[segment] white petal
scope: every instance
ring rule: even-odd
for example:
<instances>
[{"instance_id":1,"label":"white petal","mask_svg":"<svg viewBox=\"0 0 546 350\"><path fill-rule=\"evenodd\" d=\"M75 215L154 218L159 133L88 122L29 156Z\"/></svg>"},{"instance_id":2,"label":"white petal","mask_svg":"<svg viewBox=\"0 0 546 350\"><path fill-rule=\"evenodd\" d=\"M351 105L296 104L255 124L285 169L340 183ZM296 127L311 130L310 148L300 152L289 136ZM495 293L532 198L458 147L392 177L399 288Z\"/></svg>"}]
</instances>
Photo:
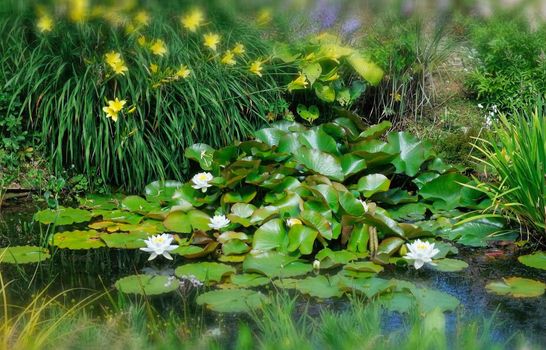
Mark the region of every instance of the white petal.
<instances>
[{"instance_id":1,"label":"white petal","mask_svg":"<svg viewBox=\"0 0 546 350\"><path fill-rule=\"evenodd\" d=\"M424 264L425 263L421 260L416 260L415 259L414 264L415 269L417 269L421 268Z\"/></svg>"},{"instance_id":2,"label":"white petal","mask_svg":"<svg viewBox=\"0 0 546 350\"><path fill-rule=\"evenodd\" d=\"M173 260L172 256L168 253L170 252L164 251L162 255L167 259L169 260Z\"/></svg>"},{"instance_id":3,"label":"white petal","mask_svg":"<svg viewBox=\"0 0 546 350\"><path fill-rule=\"evenodd\" d=\"M148 260L149 261L154 260L158 255L156 253L152 253Z\"/></svg>"}]
</instances>

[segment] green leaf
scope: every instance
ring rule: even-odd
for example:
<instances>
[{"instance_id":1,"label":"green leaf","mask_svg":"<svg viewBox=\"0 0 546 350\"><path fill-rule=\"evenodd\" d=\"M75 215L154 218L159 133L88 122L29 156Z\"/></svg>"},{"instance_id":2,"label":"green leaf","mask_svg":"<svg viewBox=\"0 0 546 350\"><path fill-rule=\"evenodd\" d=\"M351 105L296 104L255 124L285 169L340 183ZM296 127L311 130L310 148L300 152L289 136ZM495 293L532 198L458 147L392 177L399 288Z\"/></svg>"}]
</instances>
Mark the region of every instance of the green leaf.
<instances>
[{"instance_id":1,"label":"green leaf","mask_svg":"<svg viewBox=\"0 0 546 350\"><path fill-rule=\"evenodd\" d=\"M255 309L261 308L269 300L262 293L250 290L242 289L226 289L222 290L217 290L206 292L198 296L196 300L197 304L204 305L209 309L217 312L234 313L246 312L247 313Z\"/></svg>"},{"instance_id":2,"label":"green leaf","mask_svg":"<svg viewBox=\"0 0 546 350\"><path fill-rule=\"evenodd\" d=\"M235 203L231 208L231 212L232 214L242 218L248 218L253 214L256 209L255 205L243 203Z\"/></svg>"},{"instance_id":3,"label":"green leaf","mask_svg":"<svg viewBox=\"0 0 546 350\"><path fill-rule=\"evenodd\" d=\"M270 146L276 146L279 144L279 140L287 133L277 128L265 128L255 132L255 135L256 139Z\"/></svg>"},{"instance_id":4,"label":"green leaf","mask_svg":"<svg viewBox=\"0 0 546 350\"><path fill-rule=\"evenodd\" d=\"M256 255L248 254L243 263L243 270L246 272L251 272L260 273L272 278L278 277L283 278L292 277L306 274L313 269L311 265L300 261L297 257L289 256L277 252L271 251Z\"/></svg>"},{"instance_id":5,"label":"green leaf","mask_svg":"<svg viewBox=\"0 0 546 350\"><path fill-rule=\"evenodd\" d=\"M232 284L242 288L248 288L262 286L267 285L271 282L270 279L260 274L250 273L246 273L244 274L240 274L232 275L230 279Z\"/></svg>"},{"instance_id":6,"label":"green leaf","mask_svg":"<svg viewBox=\"0 0 546 350\"><path fill-rule=\"evenodd\" d=\"M427 205L420 203L410 203L406 204L393 208L389 208L389 213L391 218L398 221L413 221L422 220L425 218L425 214L427 210Z\"/></svg>"},{"instance_id":7,"label":"green leaf","mask_svg":"<svg viewBox=\"0 0 546 350\"><path fill-rule=\"evenodd\" d=\"M393 151L400 154L391 162L396 168L396 173L404 173L411 177L415 176L419 171L423 163L433 155L431 148L424 144L412 135L406 132L400 132L396 133L391 133L388 135L388 139Z\"/></svg>"},{"instance_id":8,"label":"green leaf","mask_svg":"<svg viewBox=\"0 0 546 350\"><path fill-rule=\"evenodd\" d=\"M100 239L100 233L94 230L90 230L88 231L69 231L59 232L53 235L50 243L55 246L62 249L79 250L95 249L98 248L105 247L105 243Z\"/></svg>"},{"instance_id":9,"label":"green leaf","mask_svg":"<svg viewBox=\"0 0 546 350\"><path fill-rule=\"evenodd\" d=\"M398 251L398 250L405 242L404 240L398 237L390 237L381 241L381 242L378 247L377 252L379 254L386 254L390 256L391 255Z\"/></svg>"},{"instance_id":10,"label":"green leaf","mask_svg":"<svg viewBox=\"0 0 546 350\"><path fill-rule=\"evenodd\" d=\"M338 152L337 145L335 139L329 135L324 131L320 128L313 129L303 132L299 133L298 139L301 144L310 148L320 150L320 151L332 154L337 154Z\"/></svg>"},{"instance_id":11,"label":"green leaf","mask_svg":"<svg viewBox=\"0 0 546 350\"><path fill-rule=\"evenodd\" d=\"M518 257L518 261L523 264L527 266L539 269L546 270L546 252L542 251L540 251L533 254L520 256Z\"/></svg>"},{"instance_id":12,"label":"green leaf","mask_svg":"<svg viewBox=\"0 0 546 350\"><path fill-rule=\"evenodd\" d=\"M357 186L357 190L362 193L367 199L376 193L380 192L384 192L388 190L391 182L387 177L381 174L371 174L363 177L359 179Z\"/></svg>"},{"instance_id":13,"label":"green leaf","mask_svg":"<svg viewBox=\"0 0 546 350\"><path fill-rule=\"evenodd\" d=\"M19 264L37 263L46 260L50 258L50 254L48 249L42 247L30 246L9 246L11 247L0 248L0 263Z\"/></svg>"},{"instance_id":14,"label":"green leaf","mask_svg":"<svg viewBox=\"0 0 546 350\"><path fill-rule=\"evenodd\" d=\"M192 229L190 221L187 214L183 212L179 211L175 211L170 213L164 221L163 224L167 230L178 233L191 233Z\"/></svg>"},{"instance_id":15,"label":"green leaf","mask_svg":"<svg viewBox=\"0 0 546 350\"><path fill-rule=\"evenodd\" d=\"M336 98L336 93L334 89L329 85L319 83L315 83L317 84L314 84L314 90L317 97L321 100L325 102L330 103L334 102Z\"/></svg>"},{"instance_id":16,"label":"green leaf","mask_svg":"<svg viewBox=\"0 0 546 350\"><path fill-rule=\"evenodd\" d=\"M368 252L368 247L367 249L369 238L369 225L358 224L360 225L355 225L352 231L347 245L347 250L354 252Z\"/></svg>"},{"instance_id":17,"label":"green leaf","mask_svg":"<svg viewBox=\"0 0 546 350\"><path fill-rule=\"evenodd\" d=\"M296 289L304 294L319 298L326 298L341 297L344 293L344 291L340 289L337 276L330 276L320 275L315 277L309 277L299 280L295 279L281 280L276 280L274 284L279 287L284 288Z\"/></svg>"},{"instance_id":18,"label":"green leaf","mask_svg":"<svg viewBox=\"0 0 546 350\"><path fill-rule=\"evenodd\" d=\"M183 184L177 181L156 181L149 184L145 187L145 191L146 199L150 201L168 202L173 200L172 198L175 193L176 189L180 188Z\"/></svg>"},{"instance_id":19,"label":"green leaf","mask_svg":"<svg viewBox=\"0 0 546 350\"><path fill-rule=\"evenodd\" d=\"M313 85L315 81L319 78L322 72L322 68L320 64L318 63L309 63L302 68L302 72L305 76L311 85Z\"/></svg>"},{"instance_id":20,"label":"green leaf","mask_svg":"<svg viewBox=\"0 0 546 350\"><path fill-rule=\"evenodd\" d=\"M358 173L366 169L367 165L366 161L362 158L353 154L349 153L340 157L340 161L342 168L343 173L346 178L350 176Z\"/></svg>"},{"instance_id":21,"label":"green leaf","mask_svg":"<svg viewBox=\"0 0 546 350\"><path fill-rule=\"evenodd\" d=\"M433 265L432 268L438 271L447 272L456 272L461 271L469 266L468 265L467 263L461 260L446 258L442 259L440 259L432 261L437 265Z\"/></svg>"},{"instance_id":22,"label":"green leaf","mask_svg":"<svg viewBox=\"0 0 546 350\"><path fill-rule=\"evenodd\" d=\"M151 211L159 210L159 206L150 203L143 198L138 196L126 196L122 201L122 209L141 214L145 215Z\"/></svg>"},{"instance_id":23,"label":"green leaf","mask_svg":"<svg viewBox=\"0 0 546 350\"><path fill-rule=\"evenodd\" d=\"M318 231L301 224L297 224L292 226L289 231L288 234L289 243L288 248L288 252L293 252L299 249L300 253L304 255L311 254L313 250L313 245L318 234Z\"/></svg>"},{"instance_id":24,"label":"green leaf","mask_svg":"<svg viewBox=\"0 0 546 350\"><path fill-rule=\"evenodd\" d=\"M321 269L327 269L341 265L344 265L354 260L364 257L364 254L360 254L346 250L334 251L329 248L324 248L315 255L315 259L319 260L321 263Z\"/></svg>"},{"instance_id":25,"label":"green leaf","mask_svg":"<svg viewBox=\"0 0 546 350\"><path fill-rule=\"evenodd\" d=\"M382 122L371 126L359 134L358 139L358 140L367 139L376 139L380 137L386 133L392 126L391 122L387 120L386 120Z\"/></svg>"},{"instance_id":26,"label":"green leaf","mask_svg":"<svg viewBox=\"0 0 546 350\"><path fill-rule=\"evenodd\" d=\"M344 179L344 174L339 160L335 157L329 154L314 149L310 149L307 147L303 147L294 155L294 159L311 171L328 177L334 180L341 181Z\"/></svg>"},{"instance_id":27,"label":"green leaf","mask_svg":"<svg viewBox=\"0 0 546 350\"><path fill-rule=\"evenodd\" d=\"M318 107L314 105L309 106L309 108L302 104L297 105L297 112L300 116L302 118L310 123L311 123L319 117L320 113Z\"/></svg>"},{"instance_id":28,"label":"green leaf","mask_svg":"<svg viewBox=\"0 0 546 350\"><path fill-rule=\"evenodd\" d=\"M198 263L194 263L182 265L175 269L175 275L180 278L184 278L184 276L193 276L203 283L219 282L225 277L236 272L235 268L229 265L224 264L220 263L210 262L200 262Z\"/></svg>"},{"instance_id":29,"label":"green leaf","mask_svg":"<svg viewBox=\"0 0 546 350\"><path fill-rule=\"evenodd\" d=\"M328 220L324 216L319 213L315 211L309 210L305 210L301 212L300 216L302 220L306 225L311 227L317 230L323 238L329 240L333 238L332 226Z\"/></svg>"},{"instance_id":30,"label":"green leaf","mask_svg":"<svg viewBox=\"0 0 546 350\"><path fill-rule=\"evenodd\" d=\"M233 255L240 255L246 253L251 250L250 249L250 248L247 244L240 240L236 239L232 239L222 245L222 251L226 256Z\"/></svg>"},{"instance_id":31,"label":"green leaf","mask_svg":"<svg viewBox=\"0 0 546 350\"><path fill-rule=\"evenodd\" d=\"M90 221L93 216L91 212L86 210L71 208L60 207L57 209L48 209L37 212L34 216L34 220L35 220L43 224L68 225L76 223L80 223Z\"/></svg>"},{"instance_id":32,"label":"green leaf","mask_svg":"<svg viewBox=\"0 0 546 350\"><path fill-rule=\"evenodd\" d=\"M384 74L383 70L376 64L366 59L360 54L360 53L356 52L347 56L347 61L357 73L369 83L374 86L378 85L382 79Z\"/></svg>"},{"instance_id":33,"label":"green leaf","mask_svg":"<svg viewBox=\"0 0 546 350\"><path fill-rule=\"evenodd\" d=\"M501 281L490 282L486 286L487 291L493 293L500 295L506 295L518 298L537 297L543 295L546 287L546 285L542 282L530 279L518 277L511 277L509 278L505 278Z\"/></svg>"},{"instance_id":34,"label":"green leaf","mask_svg":"<svg viewBox=\"0 0 546 350\"><path fill-rule=\"evenodd\" d=\"M482 247L486 246L487 242L493 240L497 240L511 238L504 235L504 220L498 219L482 219L463 223L442 231L442 235L453 241L462 244L475 247ZM516 233L512 238L518 237Z\"/></svg>"},{"instance_id":35,"label":"green leaf","mask_svg":"<svg viewBox=\"0 0 546 350\"><path fill-rule=\"evenodd\" d=\"M459 303L458 299L446 293L439 291L431 289L425 288L420 288L412 287L411 292L416 298L418 307L420 312L424 313L428 313L438 308L444 312L447 311L453 311L458 307Z\"/></svg>"},{"instance_id":36,"label":"green leaf","mask_svg":"<svg viewBox=\"0 0 546 350\"><path fill-rule=\"evenodd\" d=\"M105 242L106 246L110 248L127 249L135 249L143 247L146 247L144 240L151 236L147 233L143 232L137 232L133 233L101 233L100 238Z\"/></svg>"},{"instance_id":37,"label":"green leaf","mask_svg":"<svg viewBox=\"0 0 546 350\"><path fill-rule=\"evenodd\" d=\"M184 154L186 158L191 159L198 162L202 170L211 170L213 165L213 158L215 149L210 146L202 143L198 143L186 148Z\"/></svg>"},{"instance_id":38,"label":"green leaf","mask_svg":"<svg viewBox=\"0 0 546 350\"><path fill-rule=\"evenodd\" d=\"M173 292L179 287L179 281L175 279L170 281L168 276L160 275L133 275L116 280L115 287L121 292L127 294L157 295Z\"/></svg>"},{"instance_id":39,"label":"green leaf","mask_svg":"<svg viewBox=\"0 0 546 350\"><path fill-rule=\"evenodd\" d=\"M267 222L257 229L254 235L252 248L261 251L276 249L282 247L286 244L286 232L285 228L284 223L281 219L274 219Z\"/></svg>"},{"instance_id":40,"label":"green leaf","mask_svg":"<svg viewBox=\"0 0 546 350\"><path fill-rule=\"evenodd\" d=\"M448 173L435 178L423 185L418 194L425 199L433 202L434 207L438 209L451 210L461 206L461 195L463 187L460 183L466 183L470 180L468 178L458 173Z\"/></svg>"},{"instance_id":41,"label":"green leaf","mask_svg":"<svg viewBox=\"0 0 546 350\"><path fill-rule=\"evenodd\" d=\"M370 272L376 274L380 272L384 269L382 266L372 263L374 262L368 261L362 261L358 262L352 262L345 265L344 268L345 270L363 272Z\"/></svg>"},{"instance_id":42,"label":"green leaf","mask_svg":"<svg viewBox=\"0 0 546 350\"><path fill-rule=\"evenodd\" d=\"M210 230L210 227L208 226L210 222L211 217L207 214L205 212L198 210L195 209L188 211L186 216L193 230L197 230L206 231Z\"/></svg>"}]
</instances>

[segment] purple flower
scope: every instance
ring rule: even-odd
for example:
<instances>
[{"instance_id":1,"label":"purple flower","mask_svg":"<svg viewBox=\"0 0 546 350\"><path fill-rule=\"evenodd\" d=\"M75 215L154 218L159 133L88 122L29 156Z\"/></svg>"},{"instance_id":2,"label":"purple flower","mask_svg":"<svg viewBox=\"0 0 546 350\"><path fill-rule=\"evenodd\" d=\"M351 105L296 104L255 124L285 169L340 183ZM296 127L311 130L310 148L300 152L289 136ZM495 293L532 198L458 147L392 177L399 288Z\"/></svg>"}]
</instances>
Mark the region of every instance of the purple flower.
<instances>
[{"instance_id":1,"label":"purple flower","mask_svg":"<svg viewBox=\"0 0 546 350\"><path fill-rule=\"evenodd\" d=\"M312 19L320 28L322 30L332 27L335 23L337 19L340 9L340 5L327 0L319 0L316 4L311 14Z\"/></svg>"},{"instance_id":2,"label":"purple flower","mask_svg":"<svg viewBox=\"0 0 546 350\"><path fill-rule=\"evenodd\" d=\"M344 22L342 26L341 31L343 35L349 35L353 33L360 28L362 23L361 22L358 18L353 17L348 19Z\"/></svg>"}]
</instances>

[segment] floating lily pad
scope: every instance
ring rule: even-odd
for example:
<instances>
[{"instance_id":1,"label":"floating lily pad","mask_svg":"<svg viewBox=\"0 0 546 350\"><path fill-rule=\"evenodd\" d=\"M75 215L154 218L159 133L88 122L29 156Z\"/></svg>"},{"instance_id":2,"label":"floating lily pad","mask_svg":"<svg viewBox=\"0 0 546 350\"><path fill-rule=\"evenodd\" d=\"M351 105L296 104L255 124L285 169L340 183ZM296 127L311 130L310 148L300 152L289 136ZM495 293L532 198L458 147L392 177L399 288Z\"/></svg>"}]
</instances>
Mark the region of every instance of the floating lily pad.
<instances>
[{"instance_id":1,"label":"floating lily pad","mask_svg":"<svg viewBox=\"0 0 546 350\"><path fill-rule=\"evenodd\" d=\"M159 210L159 205L150 203L142 197L136 196L128 196L122 200L122 208L129 211L142 214L146 214L152 211Z\"/></svg>"},{"instance_id":2,"label":"floating lily pad","mask_svg":"<svg viewBox=\"0 0 546 350\"><path fill-rule=\"evenodd\" d=\"M246 272L254 272L261 273L271 278L278 277L284 278L297 276L306 274L313 269L311 265L300 261L297 257L292 257L276 252L268 252L257 255L248 254L243 263L243 270Z\"/></svg>"},{"instance_id":3,"label":"floating lily pad","mask_svg":"<svg viewBox=\"0 0 546 350\"><path fill-rule=\"evenodd\" d=\"M224 276L235 273L236 272L235 268L229 265L224 264L220 263L208 262L201 262L197 263L187 264L177 267L175 271L176 276L180 277L192 275L196 278L202 282L220 282Z\"/></svg>"},{"instance_id":4,"label":"floating lily pad","mask_svg":"<svg viewBox=\"0 0 546 350\"><path fill-rule=\"evenodd\" d=\"M542 251L533 254L527 255L525 255L518 257L518 261L527 266L539 269L546 270L546 252Z\"/></svg>"},{"instance_id":5,"label":"floating lily pad","mask_svg":"<svg viewBox=\"0 0 546 350\"><path fill-rule=\"evenodd\" d=\"M34 216L35 220L43 224L69 225L76 223L80 223L90 221L93 216L90 211L80 209L59 207L58 209L48 209L37 212Z\"/></svg>"},{"instance_id":6,"label":"floating lily pad","mask_svg":"<svg viewBox=\"0 0 546 350\"><path fill-rule=\"evenodd\" d=\"M379 272L383 271L383 267L374 263L370 261L364 261L360 262L355 262L349 263L343 267L345 268L344 269L352 271L365 272L369 272L375 274L379 273Z\"/></svg>"},{"instance_id":7,"label":"floating lily pad","mask_svg":"<svg viewBox=\"0 0 546 350\"><path fill-rule=\"evenodd\" d=\"M50 257L49 251L43 247L29 246L10 246L12 247L0 248L0 263L20 264L35 263L40 262L46 260Z\"/></svg>"},{"instance_id":8,"label":"floating lily pad","mask_svg":"<svg viewBox=\"0 0 546 350\"><path fill-rule=\"evenodd\" d=\"M79 200L80 206L84 208L90 209L113 210L118 208L119 198L115 196L95 195L91 194Z\"/></svg>"},{"instance_id":9,"label":"floating lily pad","mask_svg":"<svg viewBox=\"0 0 546 350\"><path fill-rule=\"evenodd\" d=\"M105 210L95 210L91 213L93 213L93 217L98 216L102 216L103 220L108 220L116 222L132 224L136 225L142 221L144 217L138 214L120 210L115 210L111 211Z\"/></svg>"},{"instance_id":10,"label":"floating lily pad","mask_svg":"<svg viewBox=\"0 0 546 350\"><path fill-rule=\"evenodd\" d=\"M169 180L170 181L156 181L149 184L145 187L145 193L147 201L171 201L176 189L180 188L183 184L177 181L173 181Z\"/></svg>"},{"instance_id":11,"label":"floating lily pad","mask_svg":"<svg viewBox=\"0 0 546 350\"><path fill-rule=\"evenodd\" d=\"M94 249L98 248L105 247L105 243L101 240L99 232L94 230L82 231L75 230L77 231L66 231L57 233L53 235L51 242L52 245L56 246L61 249L80 250Z\"/></svg>"},{"instance_id":12,"label":"floating lily pad","mask_svg":"<svg viewBox=\"0 0 546 350\"><path fill-rule=\"evenodd\" d=\"M242 312L250 312L250 311L261 307L268 302L268 298L260 292L244 289L225 289L221 290L216 290L207 292L202 294L197 297L196 302L200 305L204 305L208 308L214 311L219 312L235 313Z\"/></svg>"},{"instance_id":13,"label":"floating lily pad","mask_svg":"<svg viewBox=\"0 0 546 350\"><path fill-rule=\"evenodd\" d=\"M443 258L443 259L434 260L435 265L432 266L432 268L438 271L447 272L456 272L461 271L469 266L468 265L467 263L461 260L447 258Z\"/></svg>"},{"instance_id":14,"label":"floating lily pad","mask_svg":"<svg viewBox=\"0 0 546 350\"><path fill-rule=\"evenodd\" d=\"M239 287L243 288L256 287L266 285L270 283L270 279L260 274L250 273L243 274L231 275L231 283Z\"/></svg>"},{"instance_id":15,"label":"floating lily pad","mask_svg":"<svg viewBox=\"0 0 546 350\"><path fill-rule=\"evenodd\" d=\"M115 282L115 286L120 292L128 294L157 295L173 292L175 290L179 287L178 280L169 279L169 276L159 275L134 275L122 278Z\"/></svg>"},{"instance_id":16,"label":"floating lily pad","mask_svg":"<svg viewBox=\"0 0 546 350\"><path fill-rule=\"evenodd\" d=\"M518 277L512 277L508 278L504 278L503 281L499 281L491 282L486 285L486 289L490 292L501 295L507 295L518 298L533 297L541 296L545 292L546 285L542 282L530 279Z\"/></svg>"},{"instance_id":17,"label":"floating lily pad","mask_svg":"<svg viewBox=\"0 0 546 350\"><path fill-rule=\"evenodd\" d=\"M328 269L337 266L346 264L352 261L366 256L368 254L361 254L345 250L337 251L333 251L328 248L324 248L316 254L315 258L321 262L321 269Z\"/></svg>"},{"instance_id":18,"label":"floating lily pad","mask_svg":"<svg viewBox=\"0 0 546 350\"><path fill-rule=\"evenodd\" d=\"M320 275L315 277L309 277L300 280L296 279L285 279L277 280L273 283L280 288L296 289L304 294L319 298L326 298L339 297L343 295L344 291L340 289L338 276L330 276Z\"/></svg>"},{"instance_id":19,"label":"floating lily pad","mask_svg":"<svg viewBox=\"0 0 546 350\"><path fill-rule=\"evenodd\" d=\"M109 248L130 249L135 249L147 246L144 241L150 236L148 234L140 232L141 233L101 233L100 237L105 243Z\"/></svg>"},{"instance_id":20,"label":"floating lily pad","mask_svg":"<svg viewBox=\"0 0 546 350\"><path fill-rule=\"evenodd\" d=\"M416 298L418 307L421 312L426 313L430 312L436 308L439 308L443 311L454 311L459 304L459 300L449 294L439 291L431 289L425 288L417 288L413 287L415 288L410 288L411 292Z\"/></svg>"}]
</instances>

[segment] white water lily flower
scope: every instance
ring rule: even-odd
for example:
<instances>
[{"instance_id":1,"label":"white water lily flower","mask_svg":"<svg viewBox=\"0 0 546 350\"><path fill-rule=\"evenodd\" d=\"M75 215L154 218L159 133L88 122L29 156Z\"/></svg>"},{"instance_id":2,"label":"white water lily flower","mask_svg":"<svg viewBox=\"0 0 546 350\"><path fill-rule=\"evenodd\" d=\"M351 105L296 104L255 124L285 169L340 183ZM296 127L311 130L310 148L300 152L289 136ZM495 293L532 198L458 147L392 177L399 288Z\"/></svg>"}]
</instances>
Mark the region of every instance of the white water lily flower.
<instances>
[{"instance_id":1,"label":"white water lily flower","mask_svg":"<svg viewBox=\"0 0 546 350\"><path fill-rule=\"evenodd\" d=\"M206 192L208 187L211 187L210 183L213 179L213 175L211 173L207 172L203 172L197 174L193 176L192 180L191 180L193 184L192 187L199 190L199 188L202 192Z\"/></svg>"},{"instance_id":2,"label":"white water lily flower","mask_svg":"<svg viewBox=\"0 0 546 350\"><path fill-rule=\"evenodd\" d=\"M314 260L312 266L313 264L313 269L315 270L319 270L320 268L320 261L318 260Z\"/></svg>"},{"instance_id":3,"label":"white water lily flower","mask_svg":"<svg viewBox=\"0 0 546 350\"><path fill-rule=\"evenodd\" d=\"M173 236L169 234L162 234L158 235L155 235L145 240L144 241L148 247L140 248L140 250L150 253L149 261L154 259L158 256L161 255L167 259L171 260L173 259L169 252L179 247L176 245L171 245L173 240Z\"/></svg>"},{"instance_id":4,"label":"white water lily flower","mask_svg":"<svg viewBox=\"0 0 546 350\"><path fill-rule=\"evenodd\" d=\"M295 225L302 225L302 221L296 218L291 218L287 220L286 223L288 227L291 227Z\"/></svg>"},{"instance_id":5,"label":"white water lily flower","mask_svg":"<svg viewBox=\"0 0 546 350\"><path fill-rule=\"evenodd\" d=\"M417 269L421 268L425 263L432 265L436 265L432 262L432 258L437 255L440 251L435 248L435 243L424 242L418 239L411 244L406 244L409 251L404 258L409 260L413 260L414 267Z\"/></svg>"},{"instance_id":6,"label":"white water lily flower","mask_svg":"<svg viewBox=\"0 0 546 350\"><path fill-rule=\"evenodd\" d=\"M210 219L209 227L216 230L219 230L229 225L230 224L230 220L224 215L216 215Z\"/></svg>"}]
</instances>

